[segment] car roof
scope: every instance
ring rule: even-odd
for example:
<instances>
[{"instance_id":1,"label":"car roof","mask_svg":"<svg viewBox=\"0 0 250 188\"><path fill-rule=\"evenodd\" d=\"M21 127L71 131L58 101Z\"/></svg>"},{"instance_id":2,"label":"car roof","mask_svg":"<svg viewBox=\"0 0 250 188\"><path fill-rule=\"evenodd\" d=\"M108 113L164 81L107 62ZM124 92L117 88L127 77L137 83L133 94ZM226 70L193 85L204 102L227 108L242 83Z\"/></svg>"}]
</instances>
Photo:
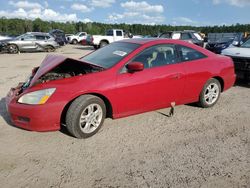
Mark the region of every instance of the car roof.
<instances>
[{"instance_id":1,"label":"car roof","mask_svg":"<svg viewBox=\"0 0 250 188\"><path fill-rule=\"evenodd\" d=\"M48 33L40 32L27 32L26 34L40 35L50 35Z\"/></svg>"},{"instance_id":2,"label":"car roof","mask_svg":"<svg viewBox=\"0 0 250 188\"><path fill-rule=\"evenodd\" d=\"M115 43L121 42L132 43L142 45L142 46L146 45L150 45L165 44L163 43L169 44L182 45L187 47L192 48L201 52L208 56L212 56L217 55L201 47L190 43L183 40L170 39L156 38L137 38L135 39L127 39L119 41L118 41Z\"/></svg>"},{"instance_id":3,"label":"car roof","mask_svg":"<svg viewBox=\"0 0 250 188\"><path fill-rule=\"evenodd\" d=\"M172 39L155 38L134 38L136 39L130 38L132 39L126 39L119 42L123 42L134 43L143 45L149 43L153 43L158 41L159 42L170 43L183 44L183 41Z\"/></svg>"}]
</instances>

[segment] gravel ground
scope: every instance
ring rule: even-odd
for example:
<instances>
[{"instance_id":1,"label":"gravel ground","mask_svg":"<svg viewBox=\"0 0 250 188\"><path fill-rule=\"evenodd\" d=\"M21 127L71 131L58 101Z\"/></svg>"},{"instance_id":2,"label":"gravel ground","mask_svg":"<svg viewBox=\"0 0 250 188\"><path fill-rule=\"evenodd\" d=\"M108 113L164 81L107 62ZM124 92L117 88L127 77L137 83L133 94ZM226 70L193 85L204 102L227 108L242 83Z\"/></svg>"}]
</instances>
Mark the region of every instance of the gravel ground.
<instances>
[{"instance_id":1,"label":"gravel ground","mask_svg":"<svg viewBox=\"0 0 250 188\"><path fill-rule=\"evenodd\" d=\"M10 87L16 86L18 82L23 81L30 72L33 67L39 65L47 53L23 53L15 55L0 54L0 168L0 177L1 187L110 187L199 187L250 187L250 90L249 86L237 85L221 95L218 104L209 109L204 109L191 105L184 105L176 107L174 117L166 117L169 108L115 120L107 119L102 128L97 134L90 138L82 140L75 139L68 135L66 131L49 132L43 133L31 132L19 129L11 125L5 107L5 96ZM89 52L91 48L69 45L57 50L57 53L72 57L79 57Z\"/></svg>"}]
</instances>

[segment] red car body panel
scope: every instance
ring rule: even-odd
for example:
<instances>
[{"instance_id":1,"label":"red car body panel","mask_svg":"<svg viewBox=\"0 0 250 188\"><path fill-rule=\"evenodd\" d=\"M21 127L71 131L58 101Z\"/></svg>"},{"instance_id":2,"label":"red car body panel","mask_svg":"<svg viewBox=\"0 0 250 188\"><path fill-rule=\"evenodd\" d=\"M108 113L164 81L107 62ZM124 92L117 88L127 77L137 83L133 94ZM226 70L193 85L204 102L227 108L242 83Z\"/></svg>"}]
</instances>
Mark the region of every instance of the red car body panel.
<instances>
[{"instance_id":1,"label":"red car body panel","mask_svg":"<svg viewBox=\"0 0 250 188\"><path fill-rule=\"evenodd\" d=\"M171 102L175 102L177 105L199 101L199 95L206 81L213 77L217 77L223 81L223 92L231 87L235 81L234 67L231 59L227 57L217 55L211 52L192 44L187 43L183 41L162 39L156 40L150 40L126 40L122 41L141 44L141 46L129 54L113 67L100 72L56 80L41 84L33 85L37 79L45 73L65 60L65 57L57 56L48 56L43 62L34 77L29 88L28 88L20 95L17 94L19 88L12 89L9 93L6 98L7 107L14 125L28 130L43 131L59 130L64 109L70 102L79 96L85 94L93 94L107 99L112 107L112 118L118 118L162 108L169 107ZM177 44L189 47L199 51L208 56L202 59L146 69L142 71L131 73L120 73L121 70L129 60L148 47L159 44ZM16 101L26 93L47 88L56 88L56 90L46 103L42 105L31 105L21 104Z\"/></svg>"}]
</instances>

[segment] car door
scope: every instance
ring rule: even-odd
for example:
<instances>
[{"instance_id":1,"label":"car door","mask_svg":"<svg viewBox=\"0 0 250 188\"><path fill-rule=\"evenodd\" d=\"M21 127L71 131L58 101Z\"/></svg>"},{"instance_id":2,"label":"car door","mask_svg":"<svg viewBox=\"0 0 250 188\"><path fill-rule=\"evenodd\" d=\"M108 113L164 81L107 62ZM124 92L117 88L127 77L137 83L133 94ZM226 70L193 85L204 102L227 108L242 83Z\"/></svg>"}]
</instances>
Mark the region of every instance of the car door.
<instances>
[{"instance_id":1,"label":"car door","mask_svg":"<svg viewBox=\"0 0 250 188\"><path fill-rule=\"evenodd\" d=\"M20 44L19 46L20 50L28 51L32 51L36 49L35 40L35 36L32 34L28 34L24 35L21 39L20 37L19 45Z\"/></svg>"},{"instance_id":2,"label":"car door","mask_svg":"<svg viewBox=\"0 0 250 188\"><path fill-rule=\"evenodd\" d=\"M36 37L35 45L37 50L44 50L44 49L48 44L49 46L47 36L40 34L38 34L34 37Z\"/></svg>"},{"instance_id":3,"label":"car door","mask_svg":"<svg viewBox=\"0 0 250 188\"><path fill-rule=\"evenodd\" d=\"M192 48L185 46L180 45L177 47L180 55L181 61L180 59L183 68L185 72L185 85L183 91L182 103L189 103L198 101L200 93L204 85L211 75L209 71L209 66L210 66L206 59L207 57L206 55Z\"/></svg>"},{"instance_id":4,"label":"car door","mask_svg":"<svg viewBox=\"0 0 250 188\"><path fill-rule=\"evenodd\" d=\"M86 39L86 33L81 33L78 38L79 43L80 41Z\"/></svg>"},{"instance_id":5,"label":"car door","mask_svg":"<svg viewBox=\"0 0 250 188\"><path fill-rule=\"evenodd\" d=\"M115 30L114 33L114 41L124 40L122 39L124 39L123 32L120 30Z\"/></svg>"},{"instance_id":6,"label":"car door","mask_svg":"<svg viewBox=\"0 0 250 188\"><path fill-rule=\"evenodd\" d=\"M138 113L152 110L166 107L170 106L170 102L174 102L178 103L178 101L182 92L184 84L183 75L183 68L178 62L176 57L176 53L175 46L170 44L164 44L162 45L158 45L148 48L144 50L135 57L128 62L142 62L144 65L144 70L139 72L129 73L126 69L126 64L124 67L117 75L116 90L116 94L120 97L117 103L118 109L120 116L125 116Z\"/></svg>"}]
</instances>

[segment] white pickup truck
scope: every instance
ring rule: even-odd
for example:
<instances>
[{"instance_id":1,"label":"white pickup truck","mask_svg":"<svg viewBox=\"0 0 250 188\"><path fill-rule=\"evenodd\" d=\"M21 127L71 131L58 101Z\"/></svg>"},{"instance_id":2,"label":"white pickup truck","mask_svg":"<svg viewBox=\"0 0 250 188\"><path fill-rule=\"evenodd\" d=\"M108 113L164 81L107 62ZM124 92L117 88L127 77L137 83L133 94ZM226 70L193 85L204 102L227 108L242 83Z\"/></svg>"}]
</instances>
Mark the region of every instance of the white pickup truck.
<instances>
[{"instance_id":1,"label":"white pickup truck","mask_svg":"<svg viewBox=\"0 0 250 188\"><path fill-rule=\"evenodd\" d=\"M68 36L67 38L68 42L72 44L76 44L82 41L82 40L86 40L87 36L87 33L85 32L78 32L77 34Z\"/></svg>"},{"instance_id":2,"label":"white pickup truck","mask_svg":"<svg viewBox=\"0 0 250 188\"><path fill-rule=\"evenodd\" d=\"M133 36L130 34L125 33L123 30L119 29L111 29L106 31L106 35L93 35L91 36L89 35L86 40L87 44L92 46L96 49L101 48L105 46L110 43L121 40L128 38L132 38Z\"/></svg>"}]
</instances>

